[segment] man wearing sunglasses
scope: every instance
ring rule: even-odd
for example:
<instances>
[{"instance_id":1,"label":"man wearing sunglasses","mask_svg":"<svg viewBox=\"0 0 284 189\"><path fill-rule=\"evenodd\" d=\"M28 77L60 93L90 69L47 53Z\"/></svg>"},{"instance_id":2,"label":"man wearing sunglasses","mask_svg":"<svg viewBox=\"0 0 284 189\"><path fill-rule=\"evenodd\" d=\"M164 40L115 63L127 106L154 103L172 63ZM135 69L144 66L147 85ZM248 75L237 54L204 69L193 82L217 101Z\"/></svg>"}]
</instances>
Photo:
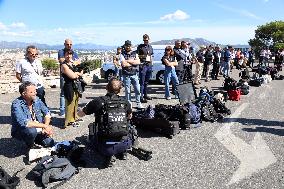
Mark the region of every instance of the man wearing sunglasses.
<instances>
[{"instance_id":1,"label":"man wearing sunglasses","mask_svg":"<svg viewBox=\"0 0 284 189\"><path fill-rule=\"evenodd\" d=\"M65 52L69 51L73 51L73 55L72 60L73 58L73 64L76 65L80 64L80 61L77 53L73 50L72 49L72 40L70 39L65 39L64 46L65 48L58 51L58 60L60 64L62 64L65 60L64 56ZM60 67L60 86L61 90L60 95L60 116L64 116L65 114L65 101L63 89L64 81L63 76L62 78L61 65Z\"/></svg>"},{"instance_id":2,"label":"man wearing sunglasses","mask_svg":"<svg viewBox=\"0 0 284 189\"><path fill-rule=\"evenodd\" d=\"M19 81L23 83L28 81L32 83L36 86L36 89L37 95L42 102L46 105L45 98L45 91L43 85L42 77L42 73L43 69L41 61L37 59L38 55L38 51L36 47L33 45L29 45L31 46L27 46L25 56L25 58L16 62L16 77Z\"/></svg>"}]
</instances>

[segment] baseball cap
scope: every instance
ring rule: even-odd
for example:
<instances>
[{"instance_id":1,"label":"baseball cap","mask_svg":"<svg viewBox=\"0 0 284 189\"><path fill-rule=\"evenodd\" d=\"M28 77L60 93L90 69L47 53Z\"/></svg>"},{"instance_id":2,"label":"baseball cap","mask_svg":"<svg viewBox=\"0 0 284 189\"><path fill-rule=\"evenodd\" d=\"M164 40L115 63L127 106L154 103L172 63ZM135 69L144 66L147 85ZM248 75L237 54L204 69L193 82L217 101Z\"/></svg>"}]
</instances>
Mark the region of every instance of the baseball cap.
<instances>
[{"instance_id":1,"label":"baseball cap","mask_svg":"<svg viewBox=\"0 0 284 189\"><path fill-rule=\"evenodd\" d=\"M130 40L126 40L124 45L127 46L132 46L132 44Z\"/></svg>"}]
</instances>

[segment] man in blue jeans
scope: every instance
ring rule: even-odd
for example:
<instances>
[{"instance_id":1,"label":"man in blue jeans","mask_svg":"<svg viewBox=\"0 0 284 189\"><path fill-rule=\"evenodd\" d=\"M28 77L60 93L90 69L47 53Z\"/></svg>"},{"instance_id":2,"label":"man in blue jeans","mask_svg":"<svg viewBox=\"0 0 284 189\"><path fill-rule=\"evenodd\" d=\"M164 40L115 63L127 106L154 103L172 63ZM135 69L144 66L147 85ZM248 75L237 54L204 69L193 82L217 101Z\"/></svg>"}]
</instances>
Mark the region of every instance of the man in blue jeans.
<instances>
[{"instance_id":1,"label":"man in blue jeans","mask_svg":"<svg viewBox=\"0 0 284 189\"><path fill-rule=\"evenodd\" d=\"M146 33L145 35L144 33L143 38L144 43L139 45L137 48L137 53L140 59L141 65L140 63L139 74L140 83L141 89L140 87L141 97L141 102L143 103L147 103L147 100L151 100L153 99L149 96L148 95L148 84L151 77L152 71L152 63L153 49L151 45L149 43L149 37Z\"/></svg>"},{"instance_id":2,"label":"man in blue jeans","mask_svg":"<svg viewBox=\"0 0 284 189\"><path fill-rule=\"evenodd\" d=\"M66 39L64 43L65 48L58 51L58 60L60 64L62 64L65 60L64 55L66 51L70 51L71 49L73 52L73 58L74 65L76 65L80 64L80 61L77 53L72 50L72 41L71 39ZM61 65L60 67L60 86L61 90L60 95L60 116L64 116L65 114L65 101L64 94L63 90L64 80L61 74Z\"/></svg>"},{"instance_id":3,"label":"man in blue jeans","mask_svg":"<svg viewBox=\"0 0 284 189\"><path fill-rule=\"evenodd\" d=\"M21 96L16 99L12 102L11 109L12 126L11 131L11 135L12 137L22 141L27 145L28 149L32 148L34 145L34 143L39 144L45 147L49 147L53 146L54 142L51 137L53 133L52 127L50 123L51 116L49 111L45 104L36 96L37 92L36 91L36 87L33 83L29 82L25 82L19 86L19 91Z\"/></svg>"},{"instance_id":4,"label":"man in blue jeans","mask_svg":"<svg viewBox=\"0 0 284 189\"><path fill-rule=\"evenodd\" d=\"M127 100L131 103L131 92L130 87L131 83L134 88L136 105L137 105L137 108L144 108L141 103L140 98L141 97L140 90L140 86L138 76L139 67L140 61L136 52L131 49L132 46L131 41L127 40L124 45L125 49L122 53L121 59L122 63L122 73L125 90L125 96Z\"/></svg>"}]
</instances>

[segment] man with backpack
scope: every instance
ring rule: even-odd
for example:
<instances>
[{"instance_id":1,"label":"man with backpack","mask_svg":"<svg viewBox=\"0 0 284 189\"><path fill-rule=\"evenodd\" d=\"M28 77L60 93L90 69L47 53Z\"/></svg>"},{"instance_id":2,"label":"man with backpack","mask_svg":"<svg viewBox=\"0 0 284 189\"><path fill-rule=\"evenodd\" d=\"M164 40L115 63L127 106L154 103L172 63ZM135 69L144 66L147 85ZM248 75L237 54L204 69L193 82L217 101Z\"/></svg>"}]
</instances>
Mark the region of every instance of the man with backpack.
<instances>
[{"instance_id":1,"label":"man with backpack","mask_svg":"<svg viewBox=\"0 0 284 189\"><path fill-rule=\"evenodd\" d=\"M132 116L132 112L130 104L128 101L118 95L122 87L121 82L116 78L112 78L108 83L106 87L108 93L104 96L95 98L90 102L81 110L78 112L78 116L82 117L86 115L95 114L95 124L91 125L91 128L93 136L90 135L89 138L91 142L102 155L106 157L104 167L111 167L115 160L115 156L125 161L127 157L127 150L131 147L133 138L130 136L131 130L128 121Z\"/></svg>"}]
</instances>

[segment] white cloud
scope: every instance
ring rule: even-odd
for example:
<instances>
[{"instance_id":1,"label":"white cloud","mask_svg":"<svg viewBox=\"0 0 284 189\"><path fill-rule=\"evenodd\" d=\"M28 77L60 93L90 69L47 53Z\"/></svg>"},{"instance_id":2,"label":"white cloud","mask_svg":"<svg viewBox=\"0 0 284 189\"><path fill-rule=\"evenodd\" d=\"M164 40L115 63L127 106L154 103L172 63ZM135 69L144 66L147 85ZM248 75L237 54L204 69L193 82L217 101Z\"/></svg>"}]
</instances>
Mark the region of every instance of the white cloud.
<instances>
[{"instance_id":1,"label":"white cloud","mask_svg":"<svg viewBox=\"0 0 284 189\"><path fill-rule=\"evenodd\" d=\"M167 20L171 21L180 20L185 20L191 17L186 13L180 10L177 10L176 12L165 15L160 18L160 20Z\"/></svg>"},{"instance_id":2,"label":"white cloud","mask_svg":"<svg viewBox=\"0 0 284 189\"><path fill-rule=\"evenodd\" d=\"M33 36L33 32L32 31L18 32L7 31L3 31L2 34L3 35L7 36L20 37L32 37Z\"/></svg>"},{"instance_id":3,"label":"white cloud","mask_svg":"<svg viewBox=\"0 0 284 189\"><path fill-rule=\"evenodd\" d=\"M54 28L54 32L67 32L68 30L60 27L55 29Z\"/></svg>"},{"instance_id":4,"label":"white cloud","mask_svg":"<svg viewBox=\"0 0 284 189\"><path fill-rule=\"evenodd\" d=\"M0 30L7 30L8 28L6 25L0 22Z\"/></svg>"},{"instance_id":5,"label":"white cloud","mask_svg":"<svg viewBox=\"0 0 284 189\"><path fill-rule=\"evenodd\" d=\"M239 9L230 7L223 5L219 4L216 6L220 6L219 7L230 12L236 13L243 16L251 18L258 20L262 20L264 19L252 13L247 10L243 9Z\"/></svg>"},{"instance_id":6,"label":"white cloud","mask_svg":"<svg viewBox=\"0 0 284 189\"><path fill-rule=\"evenodd\" d=\"M27 26L22 22L14 22L9 26L12 28L24 28Z\"/></svg>"}]
</instances>

